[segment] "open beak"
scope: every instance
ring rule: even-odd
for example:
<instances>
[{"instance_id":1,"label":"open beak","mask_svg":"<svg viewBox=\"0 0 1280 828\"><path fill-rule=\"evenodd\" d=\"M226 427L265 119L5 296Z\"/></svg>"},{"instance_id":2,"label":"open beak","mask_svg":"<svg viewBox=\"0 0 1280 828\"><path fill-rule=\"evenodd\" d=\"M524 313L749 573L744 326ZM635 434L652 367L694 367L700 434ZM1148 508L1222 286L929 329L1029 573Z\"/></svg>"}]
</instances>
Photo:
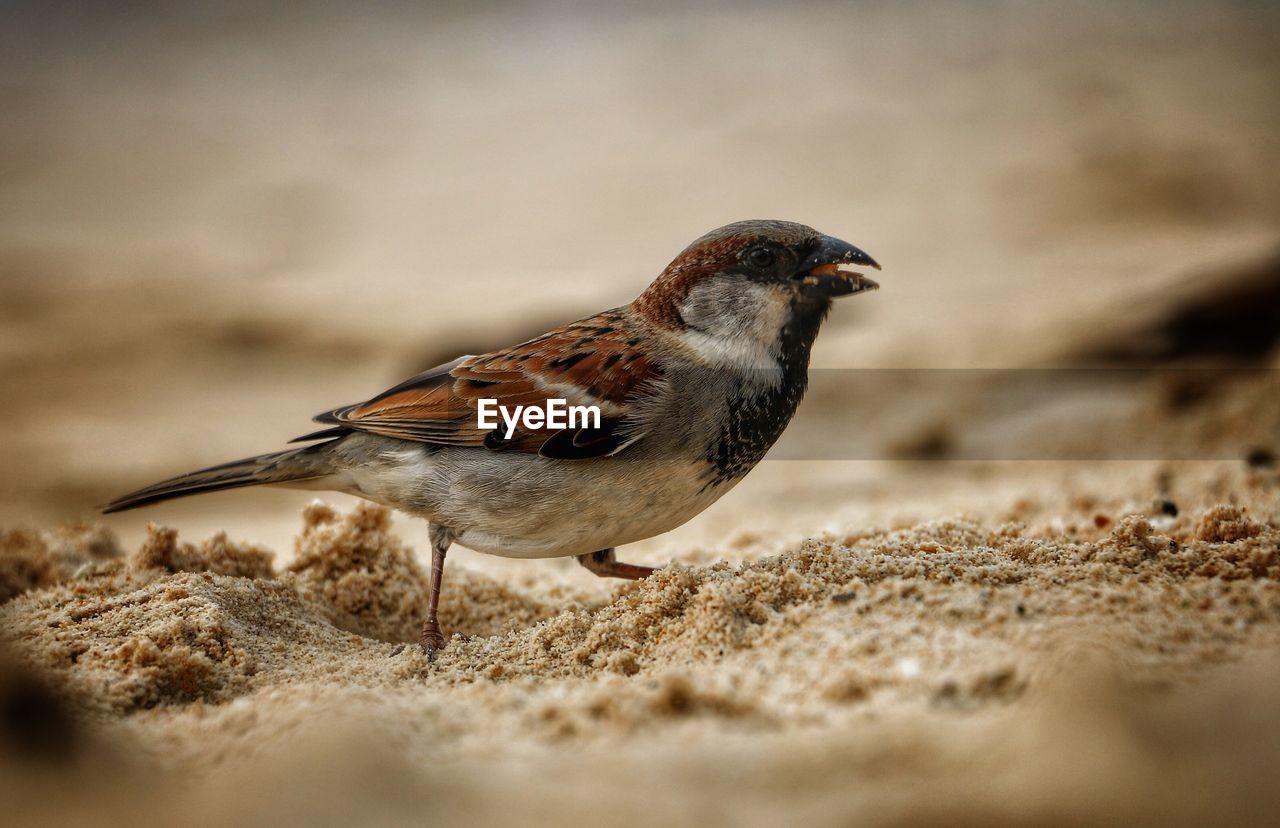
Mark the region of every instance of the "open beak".
<instances>
[{"instance_id":1,"label":"open beak","mask_svg":"<svg viewBox=\"0 0 1280 828\"><path fill-rule=\"evenodd\" d=\"M879 284L858 272L843 268L851 265L879 269L880 265L865 252L844 241L828 236L822 236L810 256L802 263L793 279L818 294L831 298L877 289Z\"/></svg>"}]
</instances>

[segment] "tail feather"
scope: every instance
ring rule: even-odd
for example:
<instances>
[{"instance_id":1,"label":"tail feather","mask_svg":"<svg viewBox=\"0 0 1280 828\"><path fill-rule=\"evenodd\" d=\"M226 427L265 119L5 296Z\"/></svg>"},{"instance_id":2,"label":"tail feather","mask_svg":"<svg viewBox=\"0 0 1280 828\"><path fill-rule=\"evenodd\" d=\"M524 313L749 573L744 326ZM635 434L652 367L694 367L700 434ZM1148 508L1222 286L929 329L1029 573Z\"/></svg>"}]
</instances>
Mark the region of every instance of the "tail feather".
<instances>
[{"instance_id":1,"label":"tail feather","mask_svg":"<svg viewBox=\"0 0 1280 828\"><path fill-rule=\"evenodd\" d=\"M325 476L331 471L325 457L326 443L246 458L202 469L165 480L123 496L104 506L102 512L108 514L128 510L170 499L246 486L307 480Z\"/></svg>"}]
</instances>

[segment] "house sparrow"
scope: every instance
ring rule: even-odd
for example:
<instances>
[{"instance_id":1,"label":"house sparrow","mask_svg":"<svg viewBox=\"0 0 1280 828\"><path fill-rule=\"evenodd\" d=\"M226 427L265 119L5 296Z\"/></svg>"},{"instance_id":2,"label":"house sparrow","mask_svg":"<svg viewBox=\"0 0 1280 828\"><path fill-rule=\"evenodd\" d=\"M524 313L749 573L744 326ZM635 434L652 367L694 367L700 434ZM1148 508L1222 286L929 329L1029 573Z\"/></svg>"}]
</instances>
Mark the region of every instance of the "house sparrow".
<instances>
[{"instance_id":1,"label":"house sparrow","mask_svg":"<svg viewBox=\"0 0 1280 828\"><path fill-rule=\"evenodd\" d=\"M314 418L328 427L296 439L307 445L192 472L126 495L104 508L108 514L190 494L261 484L342 491L427 519L433 555L428 613L420 641L430 655L446 644L436 615L446 552L454 540L483 553L519 558L572 556L596 575L640 579L654 569L616 561L614 547L662 534L685 523L729 491L764 455L786 427L805 391L811 346L834 298L877 288L878 284L841 265L880 266L862 250L799 223L753 219L724 226L692 242L632 303L574 322L526 342L478 356L464 356L414 377L364 402L335 409ZM598 420L547 429L529 421L481 424L481 399L500 406L543 406L551 399L598 408Z\"/></svg>"}]
</instances>

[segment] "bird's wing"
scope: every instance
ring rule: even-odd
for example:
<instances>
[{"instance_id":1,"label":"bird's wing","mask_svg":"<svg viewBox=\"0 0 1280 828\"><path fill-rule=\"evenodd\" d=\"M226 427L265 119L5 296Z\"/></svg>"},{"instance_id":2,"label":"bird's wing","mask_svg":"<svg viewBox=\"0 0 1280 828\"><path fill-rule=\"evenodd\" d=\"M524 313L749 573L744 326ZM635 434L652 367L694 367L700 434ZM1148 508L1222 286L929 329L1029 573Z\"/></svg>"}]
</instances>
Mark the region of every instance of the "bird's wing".
<instances>
[{"instance_id":1,"label":"bird's wing","mask_svg":"<svg viewBox=\"0 0 1280 828\"><path fill-rule=\"evenodd\" d=\"M633 335L620 309L575 322L525 343L478 356L467 356L422 373L365 402L335 409L315 417L317 422L407 440L444 445L484 447L493 450L520 451L563 459L581 459L615 454L643 437L633 410L636 399L651 391L660 376L655 366L637 348L640 340ZM567 406L599 406L600 427L524 430L522 423L508 440L505 425L493 406L488 409L498 428L480 428L476 403L482 398L492 399L512 413L517 405L545 408L548 399L564 399Z\"/></svg>"}]
</instances>

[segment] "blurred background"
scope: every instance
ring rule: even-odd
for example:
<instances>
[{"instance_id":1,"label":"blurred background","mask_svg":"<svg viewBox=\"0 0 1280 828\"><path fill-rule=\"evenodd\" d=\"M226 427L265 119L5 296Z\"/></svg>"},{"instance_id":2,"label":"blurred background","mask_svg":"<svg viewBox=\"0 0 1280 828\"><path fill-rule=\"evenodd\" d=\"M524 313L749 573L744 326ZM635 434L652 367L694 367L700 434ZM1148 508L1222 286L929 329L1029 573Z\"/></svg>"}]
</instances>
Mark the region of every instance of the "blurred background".
<instances>
[{"instance_id":1,"label":"blurred background","mask_svg":"<svg viewBox=\"0 0 1280 828\"><path fill-rule=\"evenodd\" d=\"M313 413L369 396L415 371L460 354L511 343L558 323L629 301L693 237L729 221L758 216L799 220L862 246L883 263L882 291L838 306L813 357L818 368L1012 368L1205 356L1182 333L1239 329L1238 312L1280 306L1280 50L1280 10L1271 2L837 2L612 5L567 2L181 4L140 2L6 2L0 9L0 385L5 438L0 444L0 525L88 519L110 497L180 471L270 449L307 430ZM906 457L944 457L971 426L1008 412L1003 404L968 418L898 396L900 379L856 395L835 375L817 386L800 423L855 423L865 410L893 413L873 444ZM182 502L112 518L111 526L132 542L150 518L198 532L225 525L284 548L308 494L246 492ZM1261 344L1210 349L1213 360L1273 366L1274 314L1251 321ZM760 498L797 481L794 466L765 464L743 487ZM1233 429L1261 410L1256 392ZM801 441L785 456L822 457ZM1274 419L1249 444L1268 445ZM789 440L822 433L799 423Z\"/></svg>"}]
</instances>

